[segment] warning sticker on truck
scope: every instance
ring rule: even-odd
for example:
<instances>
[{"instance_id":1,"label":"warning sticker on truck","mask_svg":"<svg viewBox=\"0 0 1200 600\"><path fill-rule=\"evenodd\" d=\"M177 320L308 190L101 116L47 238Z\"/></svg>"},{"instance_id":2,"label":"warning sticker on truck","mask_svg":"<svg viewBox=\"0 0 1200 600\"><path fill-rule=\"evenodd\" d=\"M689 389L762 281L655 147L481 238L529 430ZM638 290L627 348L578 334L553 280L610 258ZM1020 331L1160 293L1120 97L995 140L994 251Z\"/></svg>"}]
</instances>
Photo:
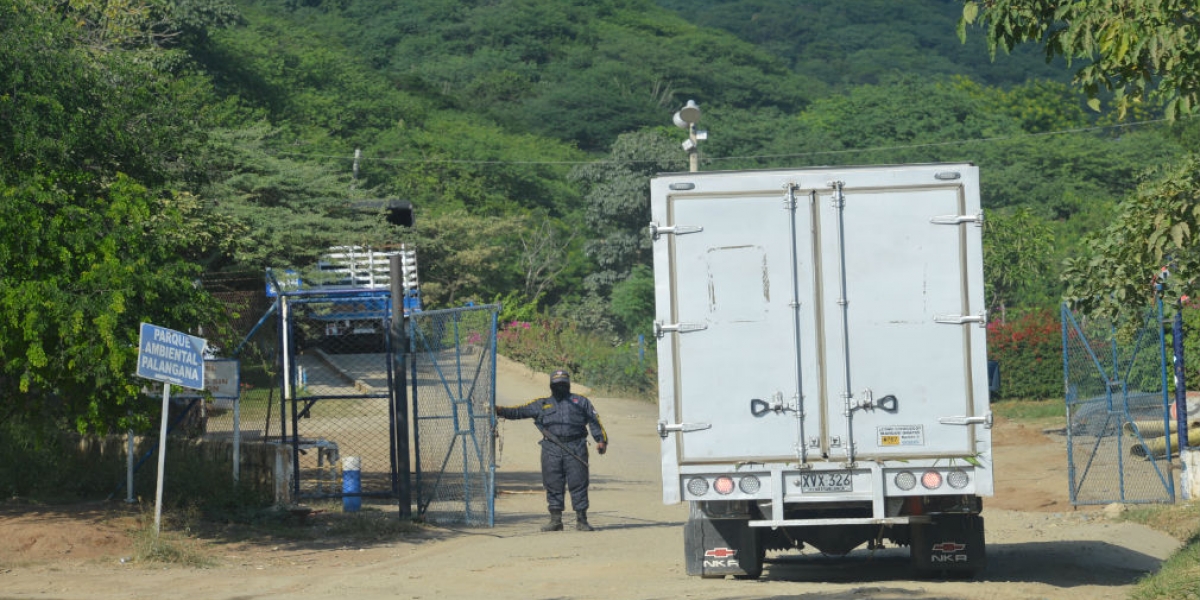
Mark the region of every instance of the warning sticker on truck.
<instances>
[{"instance_id":1,"label":"warning sticker on truck","mask_svg":"<svg viewBox=\"0 0 1200 600\"><path fill-rule=\"evenodd\" d=\"M896 425L896 426L877 427L877 446L882 447L915 446L924 446L925 444L923 425Z\"/></svg>"}]
</instances>

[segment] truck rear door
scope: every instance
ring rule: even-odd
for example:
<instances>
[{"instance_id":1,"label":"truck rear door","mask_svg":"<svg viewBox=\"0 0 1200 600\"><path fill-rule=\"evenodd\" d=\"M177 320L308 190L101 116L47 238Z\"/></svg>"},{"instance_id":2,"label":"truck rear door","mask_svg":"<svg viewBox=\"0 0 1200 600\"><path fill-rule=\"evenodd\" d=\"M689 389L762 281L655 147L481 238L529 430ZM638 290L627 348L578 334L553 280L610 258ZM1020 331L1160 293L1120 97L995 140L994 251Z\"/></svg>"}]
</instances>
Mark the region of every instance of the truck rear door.
<instances>
[{"instance_id":1,"label":"truck rear door","mask_svg":"<svg viewBox=\"0 0 1200 600\"><path fill-rule=\"evenodd\" d=\"M979 206L969 206L962 178L939 184L933 177L914 178L883 172L846 175L843 190L816 190L821 266L820 318L827 355L822 376L825 428L822 451L831 458L903 459L941 457L973 457L976 452L976 426L987 409L985 385L983 282L969 273L981 273Z\"/></svg>"},{"instance_id":2,"label":"truck rear door","mask_svg":"<svg viewBox=\"0 0 1200 600\"><path fill-rule=\"evenodd\" d=\"M762 185L751 190L739 187L766 183L749 177L702 194L672 194L662 206L661 223L674 229L655 242L656 263L669 264L669 273L659 270L658 321L665 331L660 341L660 369L671 369L675 376L668 383L671 400L661 403L663 423L671 431L663 432L667 463L731 462L769 459L794 460L800 449L802 424L798 402L803 371L816 372L817 340L796 334L814 327L813 311L796 310L798 298L805 306L814 295L811 263L804 265L798 277L793 260L794 235L809 237L813 225L807 207L795 212L784 207L784 189Z\"/></svg>"}]
</instances>

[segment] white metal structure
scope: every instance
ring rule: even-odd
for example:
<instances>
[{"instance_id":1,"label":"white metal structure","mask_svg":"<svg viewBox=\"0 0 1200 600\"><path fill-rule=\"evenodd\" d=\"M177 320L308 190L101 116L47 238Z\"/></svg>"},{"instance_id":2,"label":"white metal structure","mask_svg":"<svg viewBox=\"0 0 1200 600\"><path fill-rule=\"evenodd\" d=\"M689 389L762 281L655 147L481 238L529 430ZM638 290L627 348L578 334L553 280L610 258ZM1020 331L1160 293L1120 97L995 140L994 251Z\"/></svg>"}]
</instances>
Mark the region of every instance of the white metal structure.
<instances>
[{"instance_id":1,"label":"white metal structure","mask_svg":"<svg viewBox=\"0 0 1200 600\"><path fill-rule=\"evenodd\" d=\"M357 246L335 246L319 260L317 265L323 281L315 282L319 287L326 289L344 288L349 289L386 289L390 286L389 257L403 252L403 250L386 251Z\"/></svg>"}]
</instances>

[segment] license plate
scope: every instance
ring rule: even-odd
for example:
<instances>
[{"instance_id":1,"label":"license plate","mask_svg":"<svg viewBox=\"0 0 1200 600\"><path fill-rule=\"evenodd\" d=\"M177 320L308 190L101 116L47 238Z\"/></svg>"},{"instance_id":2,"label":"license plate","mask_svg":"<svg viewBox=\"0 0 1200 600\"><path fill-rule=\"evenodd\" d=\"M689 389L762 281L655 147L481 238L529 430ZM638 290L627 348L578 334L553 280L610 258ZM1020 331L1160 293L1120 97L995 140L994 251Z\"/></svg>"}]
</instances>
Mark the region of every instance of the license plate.
<instances>
[{"instance_id":1,"label":"license plate","mask_svg":"<svg viewBox=\"0 0 1200 600\"><path fill-rule=\"evenodd\" d=\"M853 492L852 474L848 472L822 472L820 473L801 473L800 478L800 488L803 493L822 493Z\"/></svg>"}]
</instances>

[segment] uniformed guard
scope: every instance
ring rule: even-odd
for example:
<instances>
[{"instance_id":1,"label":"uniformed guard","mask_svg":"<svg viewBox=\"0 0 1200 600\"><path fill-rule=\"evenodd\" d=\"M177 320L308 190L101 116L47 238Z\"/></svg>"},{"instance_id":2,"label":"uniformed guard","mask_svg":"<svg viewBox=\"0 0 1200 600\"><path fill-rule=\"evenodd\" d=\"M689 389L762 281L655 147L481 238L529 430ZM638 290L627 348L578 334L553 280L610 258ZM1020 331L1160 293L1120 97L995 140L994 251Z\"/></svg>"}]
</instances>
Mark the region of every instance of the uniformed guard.
<instances>
[{"instance_id":1,"label":"uniformed guard","mask_svg":"<svg viewBox=\"0 0 1200 600\"><path fill-rule=\"evenodd\" d=\"M565 507L564 488L569 489L572 506L576 512L576 529L580 531L594 531L587 520L589 475L587 434L589 430L597 445L597 451L602 454L606 453L608 439L597 412L588 398L570 392L570 374L564 370L556 370L550 376L551 396L534 400L524 405L511 407L496 406L496 415L508 419L532 418L544 438L540 440L542 477L546 493L550 519L541 531L559 531L563 529L562 515Z\"/></svg>"}]
</instances>

